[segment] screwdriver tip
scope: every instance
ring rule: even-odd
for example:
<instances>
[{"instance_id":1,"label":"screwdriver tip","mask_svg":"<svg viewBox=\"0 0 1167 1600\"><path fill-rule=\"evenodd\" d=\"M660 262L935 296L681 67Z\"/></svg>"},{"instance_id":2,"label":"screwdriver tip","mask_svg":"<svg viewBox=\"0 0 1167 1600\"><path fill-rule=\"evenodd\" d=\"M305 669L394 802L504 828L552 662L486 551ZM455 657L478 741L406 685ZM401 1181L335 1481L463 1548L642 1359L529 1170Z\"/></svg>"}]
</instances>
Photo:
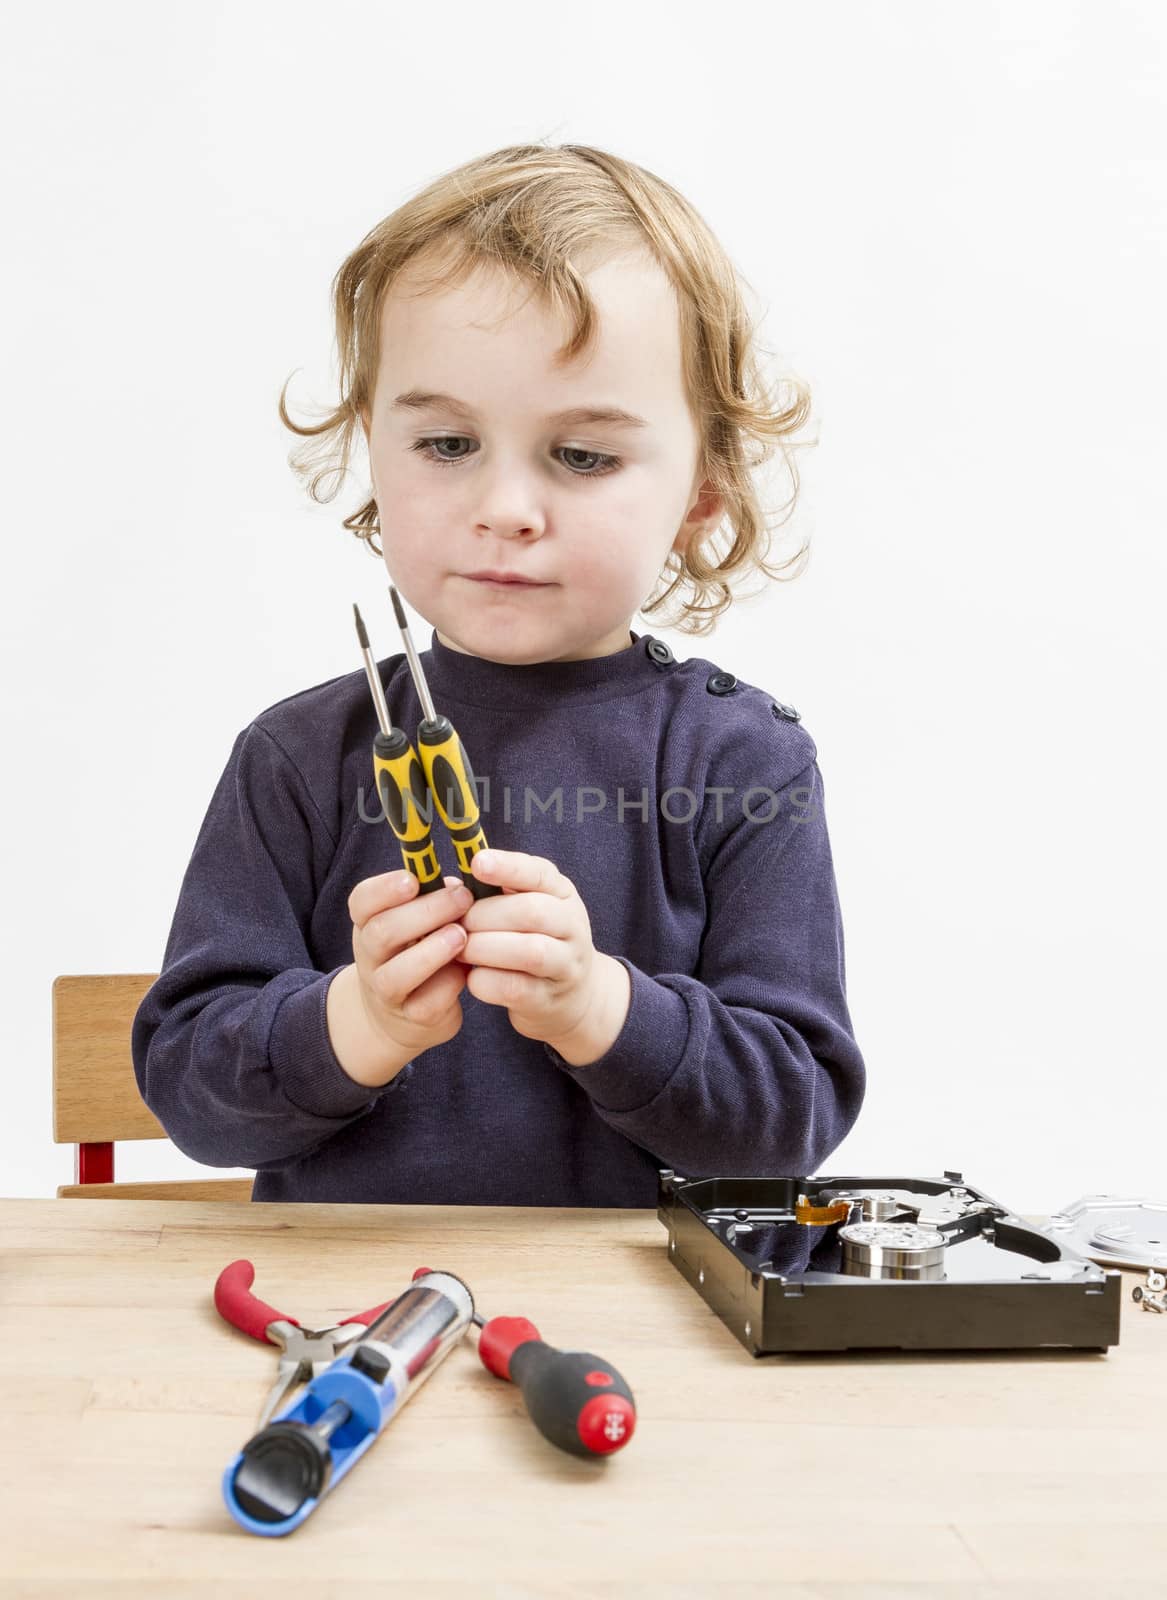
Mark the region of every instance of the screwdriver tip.
<instances>
[{"instance_id":1,"label":"screwdriver tip","mask_svg":"<svg viewBox=\"0 0 1167 1600\"><path fill-rule=\"evenodd\" d=\"M360 613L357 604L353 603L353 608L356 627L359 641L362 648L367 649L369 646L368 636Z\"/></svg>"},{"instance_id":2,"label":"screwdriver tip","mask_svg":"<svg viewBox=\"0 0 1167 1600\"><path fill-rule=\"evenodd\" d=\"M395 614L399 627L404 631L407 626L407 620L398 594L394 586L390 585L389 590Z\"/></svg>"}]
</instances>

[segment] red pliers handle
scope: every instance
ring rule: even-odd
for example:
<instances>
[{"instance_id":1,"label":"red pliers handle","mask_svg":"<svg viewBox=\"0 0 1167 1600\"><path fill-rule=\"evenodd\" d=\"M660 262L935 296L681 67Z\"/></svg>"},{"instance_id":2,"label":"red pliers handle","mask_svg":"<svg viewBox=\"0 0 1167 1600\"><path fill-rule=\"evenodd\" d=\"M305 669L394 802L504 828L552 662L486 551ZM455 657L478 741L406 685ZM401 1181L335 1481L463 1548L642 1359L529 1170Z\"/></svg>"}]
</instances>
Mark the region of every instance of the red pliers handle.
<instances>
[{"instance_id":1,"label":"red pliers handle","mask_svg":"<svg viewBox=\"0 0 1167 1600\"><path fill-rule=\"evenodd\" d=\"M250 1292L255 1276L254 1266L249 1260L239 1259L225 1267L219 1275L214 1289L214 1304L223 1318L254 1338L269 1342L268 1328L276 1321L302 1327L297 1318L288 1316L268 1305ZM354 1322L369 1326L393 1302L386 1302L369 1310L341 1319L340 1326Z\"/></svg>"},{"instance_id":2,"label":"red pliers handle","mask_svg":"<svg viewBox=\"0 0 1167 1600\"><path fill-rule=\"evenodd\" d=\"M218 1313L227 1321L255 1339L277 1345L281 1350L277 1379L269 1391L259 1418L261 1428L276 1413L294 1386L320 1375L348 1345L360 1339L365 1331L392 1302L387 1302L322 1329L306 1329L295 1319L276 1310L249 1292L255 1276L253 1263L243 1258L228 1265L217 1277L213 1299Z\"/></svg>"}]
</instances>

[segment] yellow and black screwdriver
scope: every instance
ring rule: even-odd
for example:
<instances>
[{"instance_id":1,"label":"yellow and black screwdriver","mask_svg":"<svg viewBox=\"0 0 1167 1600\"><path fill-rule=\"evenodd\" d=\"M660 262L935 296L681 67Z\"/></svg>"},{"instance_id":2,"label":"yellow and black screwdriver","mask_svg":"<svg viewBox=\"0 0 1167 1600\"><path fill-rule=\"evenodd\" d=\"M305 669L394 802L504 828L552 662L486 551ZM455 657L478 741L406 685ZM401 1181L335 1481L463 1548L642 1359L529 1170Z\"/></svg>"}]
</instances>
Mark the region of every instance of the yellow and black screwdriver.
<instances>
[{"instance_id":1,"label":"yellow and black screwdriver","mask_svg":"<svg viewBox=\"0 0 1167 1600\"><path fill-rule=\"evenodd\" d=\"M476 899L502 894L502 887L477 879L470 868L474 855L488 846L481 822L474 774L465 747L448 718L436 712L418 653L413 642L399 595L391 583L389 593L403 641L411 674L424 714L417 731L417 747L426 782L454 845L459 873Z\"/></svg>"},{"instance_id":2,"label":"yellow and black screwdriver","mask_svg":"<svg viewBox=\"0 0 1167 1600\"><path fill-rule=\"evenodd\" d=\"M431 805L438 797L428 784L427 773L405 731L392 725L381 680L360 611L355 604L352 609L379 728L373 741L373 775L384 815L397 836L404 864L418 882L418 894L431 894L443 887L442 868L435 852ZM483 883L471 873L471 856L487 844L480 825L468 854L464 854L464 842L454 835L459 873L476 900L501 891L496 883ZM479 816L472 775L468 783L475 825ZM457 739L445 718L433 717L426 720L440 730L443 722ZM442 810L442 818L454 834L449 819L459 809ZM433 712L427 689L422 708ZM467 774L471 768L464 751L460 753Z\"/></svg>"},{"instance_id":3,"label":"yellow and black screwdriver","mask_svg":"<svg viewBox=\"0 0 1167 1600\"><path fill-rule=\"evenodd\" d=\"M405 732L392 724L378 671L358 605L353 605L354 617L365 668L380 728L374 739L374 776L383 811L399 842L406 867L419 881L419 895L442 889L444 883L433 846L430 802L423 769Z\"/></svg>"}]
</instances>

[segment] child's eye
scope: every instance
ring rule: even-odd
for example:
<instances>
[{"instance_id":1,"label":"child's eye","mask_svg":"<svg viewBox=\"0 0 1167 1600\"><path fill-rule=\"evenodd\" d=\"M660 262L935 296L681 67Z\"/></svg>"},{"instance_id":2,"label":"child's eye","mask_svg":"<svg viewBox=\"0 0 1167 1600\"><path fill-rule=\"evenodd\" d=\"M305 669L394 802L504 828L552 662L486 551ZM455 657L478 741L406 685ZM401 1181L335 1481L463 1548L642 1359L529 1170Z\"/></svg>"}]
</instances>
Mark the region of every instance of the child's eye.
<instances>
[{"instance_id":1,"label":"child's eye","mask_svg":"<svg viewBox=\"0 0 1167 1600\"><path fill-rule=\"evenodd\" d=\"M573 475L584 477L599 476L620 467L621 461L618 457L571 447L561 447L561 452L569 456L590 458L601 465L585 470L568 465ZM466 454L451 456L430 453L437 445L472 443L464 436L442 436L434 438L418 439L410 448L418 451L435 464L444 465L453 465L466 458Z\"/></svg>"}]
</instances>

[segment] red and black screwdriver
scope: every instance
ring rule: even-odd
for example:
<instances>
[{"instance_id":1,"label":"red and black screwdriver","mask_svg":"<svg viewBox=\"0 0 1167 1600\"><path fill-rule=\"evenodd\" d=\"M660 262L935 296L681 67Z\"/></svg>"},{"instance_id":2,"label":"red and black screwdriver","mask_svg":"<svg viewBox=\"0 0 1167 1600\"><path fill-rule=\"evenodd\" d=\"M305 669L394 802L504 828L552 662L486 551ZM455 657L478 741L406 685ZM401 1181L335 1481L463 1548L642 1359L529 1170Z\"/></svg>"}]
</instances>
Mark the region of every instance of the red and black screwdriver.
<instances>
[{"instance_id":1,"label":"red and black screwdriver","mask_svg":"<svg viewBox=\"0 0 1167 1600\"><path fill-rule=\"evenodd\" d=\"M478 1352L484 1366L496 1376L518 1384L532 1421L551 1443L576 1455L610 1455L630 1442L637 1422L632 1392L620 1373L606 1360L589 1352L559 1350L544 1342L535 1324L522 1317L497 1317L487 1320L475 1311L472 1319L480 1329ZM413 1274L415 1280L433 1269L420 1268Z\"/></svg>"}]
</instances>

